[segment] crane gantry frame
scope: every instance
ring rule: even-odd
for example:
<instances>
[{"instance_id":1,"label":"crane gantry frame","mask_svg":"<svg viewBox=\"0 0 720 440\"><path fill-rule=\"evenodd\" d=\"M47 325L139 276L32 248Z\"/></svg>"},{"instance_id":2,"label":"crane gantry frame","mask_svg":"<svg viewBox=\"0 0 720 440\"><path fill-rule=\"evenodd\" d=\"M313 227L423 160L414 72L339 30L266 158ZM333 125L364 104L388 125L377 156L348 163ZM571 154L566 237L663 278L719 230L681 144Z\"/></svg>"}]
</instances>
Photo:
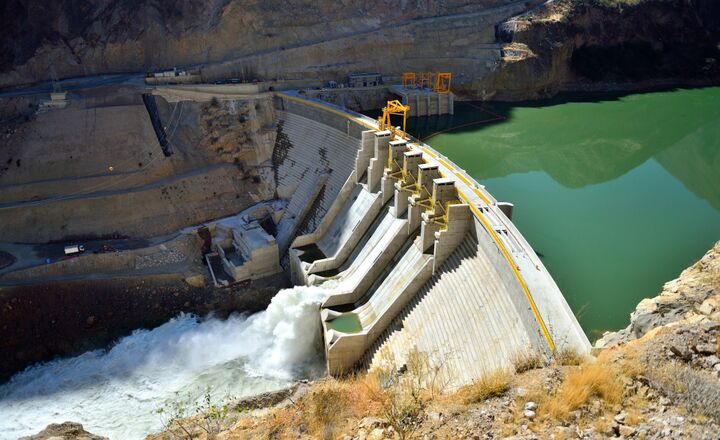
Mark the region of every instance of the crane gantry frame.
<instances>
[{"instance_id":1,"label":"crane gantry frame","mask_svg":"<svg viewBox=\"0 0 720 440\"><path fill-rule=\"evenodd\" d=\"M452 73L448 72L403 72L402 77L402 88L407 89L424 88L431 89L436 93L450 93L450 89Z\"/></svg>"},{"instance_id":2,"label":"crane gantry frame","mask_svg":"<svg viewBox=\"0 0 720 440\"><path fill-rule=\"evenodd\" d=\"M382 114L378 119L379 131L388 130L395 136L400 137L405 136L407 114L411 106L402 104L399 100L392 100L387 102L387 105L382 110ZM394 127L391 122L391 115L402 115L403 119L402 129L401 131Z\"/></svg>"}]
</instances>

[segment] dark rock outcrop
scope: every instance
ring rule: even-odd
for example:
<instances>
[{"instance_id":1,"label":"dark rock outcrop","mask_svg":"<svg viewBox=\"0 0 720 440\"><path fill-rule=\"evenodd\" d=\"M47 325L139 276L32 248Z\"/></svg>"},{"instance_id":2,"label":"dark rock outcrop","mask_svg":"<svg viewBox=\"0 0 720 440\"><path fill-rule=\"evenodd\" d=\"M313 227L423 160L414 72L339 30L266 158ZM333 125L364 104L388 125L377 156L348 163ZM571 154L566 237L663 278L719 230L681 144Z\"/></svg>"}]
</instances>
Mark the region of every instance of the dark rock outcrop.
<instances>
[{"instance_id":1,"label":"dark rock outcrop","mask_svg":"<svg viewBox=\"0 0 720 440\"><path fill-rule=\"evenodd\" d=\"M549 97L563 90L643 89L676 85L700 85L720 83L720 4L711 0L688 1L682 0L556 0L497 25L496 36L503 45L501 60L497 69L477 84L475 96L484 99L519 100Z\"/></svg>"},{"instance_id":2,"label":"dark rock outcrop","mask_svg":"<svg viewBox=\"0 0 720 440\"><path fill-rule=\"evenodd\" d=\"M59 424L49 424L44 430L37 434L31 436L23 437L19 440L108 440L108 438L100 436L87 432L81 424L72 422L64 422Z\"/></svg>"}]
</instances>

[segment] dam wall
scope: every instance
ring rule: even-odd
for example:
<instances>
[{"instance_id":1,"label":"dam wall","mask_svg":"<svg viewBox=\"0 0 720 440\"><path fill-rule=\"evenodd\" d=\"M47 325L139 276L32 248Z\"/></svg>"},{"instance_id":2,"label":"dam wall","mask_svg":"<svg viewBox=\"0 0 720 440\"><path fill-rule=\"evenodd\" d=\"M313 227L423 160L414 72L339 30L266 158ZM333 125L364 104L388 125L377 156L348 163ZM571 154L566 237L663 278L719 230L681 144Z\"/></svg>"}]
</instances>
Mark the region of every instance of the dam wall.
<instances>
[{"instance_id":1,"label":"dam wall","mask_svg":"<svg viewBox=\"0 0 720 440\"><path fill-rule=\"evenodd\" d=\"M337 129L348 124L339 124L339 117L336 125L319 122L319 115L304 113L292 105L288 105L285 111L282 106L277 109L278 125L278 134L272 160L276 183L278 197L289 200L288 207L278 226L278 242L282 252L289 245L292 238L299 233L305 233L315 230L338 196L353 170L356 153L360 145L359 139L348 135L346 130Z\"/></svg>"},{"instance_id":2,"label":"dam wall","mask_svg":"<svg viewBox=\"0 0 720 440\"><path fill-rule=\"evenodd\" d=\"M295 284L317 285L329 292L321 312L328 370L332 374L345 374L356 369L403 368L412 352L421 352L432 367L442 371L443 380L451 386L459 386L498 369L510 369L520 356L537 356L550 360L557 351L570 350L583 354L589 352L590 344L557 286L527 241L499 208L497 200L466 173L424 143L377 130L374 120L338 107L291 93L280 93L275 101L278 114L290 119L301 117L313 121L303 138L306 144L327 144L326 134L316 124L327 125L334 135L333 140L349 139L346 146L334 145L330 162L344 162L334 169L337 188L344 179L343 187L325 195L336 200L324 200L314 219L294 241L288 254Z\"/></svg>"}]
</instances>

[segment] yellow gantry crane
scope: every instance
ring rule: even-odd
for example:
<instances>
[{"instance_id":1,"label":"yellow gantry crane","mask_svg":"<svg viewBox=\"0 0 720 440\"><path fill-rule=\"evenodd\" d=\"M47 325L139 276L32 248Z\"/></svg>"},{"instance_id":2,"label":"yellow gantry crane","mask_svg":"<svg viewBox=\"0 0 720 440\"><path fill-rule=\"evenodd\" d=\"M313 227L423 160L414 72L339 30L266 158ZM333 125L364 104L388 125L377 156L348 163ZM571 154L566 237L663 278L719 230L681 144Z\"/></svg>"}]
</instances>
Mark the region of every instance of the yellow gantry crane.
<instances>
[{"instance_id":1,"label":"yellow gantry crane","mask_svg":"<svg viewBox=\"0 0 720 440\"><path fill-rule=\"evenodd\" d=\"M404 105L398 100L387 101L387 105L382 110L382 114L378 119L379 131L388 130L396 137L404 137L405 135L407 114L410 109L410 105ZM401 131L394 127L391 122L391 116L394 115L403 116L403 122Z\"/></svg>"},{"instance_id":2,"label":"yellow gantry crane","mask_svg":"<svg viewBox=\"0 0 720 440\"><path fill-rule=\"evenodd\" d=\"M452 74L448 72L448 73L437 72L435 76L435 82L434 93L449 93L450 91L451 78Z\"/></svg>"},{"instance_id":3,"label":"yellow gantry crane","mask_svg":"<svg viewBox=\"0 0 720 440\"><path fill-rule=\"evenodd\" d=\"M424 88L431 89L436 93L449 93L450 91L451 80L452 74L449 72L403 72L402 77L402 88L407 89Z\"/></svg>"},{"instance_id":4,"label":"yellow gantry crane","mask_svg":"<svg viewBox=\"0 0 720 440\"><path fill-rule=\"evenodd\" d=\"M414 72L403 72L402 77L402 88L407 89L416 87L417 77L416 73Z\"/></svg>"}]
</instances>

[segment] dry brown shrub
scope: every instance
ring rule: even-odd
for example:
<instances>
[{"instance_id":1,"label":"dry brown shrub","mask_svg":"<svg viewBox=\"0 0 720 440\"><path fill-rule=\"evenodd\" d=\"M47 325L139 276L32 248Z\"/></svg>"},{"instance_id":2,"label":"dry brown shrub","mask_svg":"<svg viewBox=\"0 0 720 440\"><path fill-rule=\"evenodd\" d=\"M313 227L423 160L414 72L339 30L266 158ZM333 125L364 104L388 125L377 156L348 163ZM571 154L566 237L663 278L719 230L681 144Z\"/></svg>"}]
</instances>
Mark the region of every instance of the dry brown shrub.
<instances>
[{"instance_id":1,"label":"dry brown shrub","mask_svg":"<svg viewBox=\"0 0 720 440\"><path fill-rule=\"evenodd\" d=\"M282 439L286 438L291 427L295 425L297 419L296 409L291 407L284 408L279 408L266 417L263 423L265 430L265 438L270 439Z\"/></svg>"},{"instance_id":2,"label":"dry brown shrub","mask_svg":"<svg viewBox=\"0 0 720 440\"><path fill-rule=\"evenodd\" d=\"M309 431L313 433L317 438L330 439L334 438L337 423L343 416L346 401L344 393L343 387L336 383L329 381L311 392L308 401L308 411L305 412Z\"/></svg>"},{"instance_id":3,"label":"dry brown shrub","mask_svg":"<svg viewBox=\"0 0 720 440\"><path fill-rule=\"evenodd\" d=\"M617 373L613 367L607 364L593 363L583 365L576 370L568 374L554 398L545 404L545 409L549 415L556 419L562 420L566 419L569 413L585 405L591 397L598 397L608 404L618 404L622 398L623 388Z\"/></svg>"},{"instance_id":4,"label":"dry brown shrub","mask_svg":"<svg viewBox=\"0 0 720 440\"><path fill-rule=\"evenodd\" d=\"M558 364L564 366L577 366L583 363L585 359L584 356L578 353L577 350L570 348L566 348L561 350L555 354L555 359Z\"/></svg>"},{"instance_id":5,"label":"dry brown shrub","mask_svg":"<svg viewBox=\"0 0 720 440\"><path fill-rule=\"evenodd\" d=\"M374 372L368 372L367 374L355 375L347 378L343 380L343 385L346 390L346 400L345 404L354 415L359 418L378 415L381 403L378 399L380 392L378 373Z\"/></svg>"},{"instance_id":6,"label":"dry brown shrub","mask_svg":"<svg viewBox=\"0 0 720 440\"><path fill-rule=\"evenodd\" d=\"M674 362L665 365L648 368L647 374L652 383L654 388L660 391L675 403L684 407L695 416L700 415L713 419L716 423L720 422L720 387L715 376L707 372L696 370L687 365Z\"/></svg>"},{"instance_id":7,"label":"dry brown shrub","mask_svg":"<svg viewBox=\"0 0 720 440\"><path fill-rule=\"evenodd\" d=\"M643 422L643 418L639 409L635 407L630 407L632 408L627 409L627 415L625 420L625 424L631 426L636 426Z\"/></svg>"},{"instance_id":8,"label":"dry brown shrub","mask_svg":"<svg viewBox=\"0 0 720 440\"><path fill-rule=\"evenodd\" d=\"M536 353L526 352L519 352L514 356L513 363L516 373L520 373L531 370L541 368L543 367L543 363L542 359L540 355Z\"/></svg>"},{"instance_id":9,"label":"dry brown shrub","mask_svg":"<svg viewBox=\"0 0 720 440\"><path fill-rule=\"evenodd\" d=\"M594 428L597 433L607 433L611 431L612 424L612 417L604 416L602 417L597 417L594 423Z\"/></svg>"},{"instance_id":10,"label":"dry brown shrub","mask_svg":"<svg viewBox=\"0 0 720 440\"><path fill-rule=\"evenodd\" d=\"M465 403L469 404L481 402L490 398L502 395L509 389L511 378L511 374L505 370L499 370L476 380L471 384L461 389L459 393Z\"/></svg>"}]
</instances>

